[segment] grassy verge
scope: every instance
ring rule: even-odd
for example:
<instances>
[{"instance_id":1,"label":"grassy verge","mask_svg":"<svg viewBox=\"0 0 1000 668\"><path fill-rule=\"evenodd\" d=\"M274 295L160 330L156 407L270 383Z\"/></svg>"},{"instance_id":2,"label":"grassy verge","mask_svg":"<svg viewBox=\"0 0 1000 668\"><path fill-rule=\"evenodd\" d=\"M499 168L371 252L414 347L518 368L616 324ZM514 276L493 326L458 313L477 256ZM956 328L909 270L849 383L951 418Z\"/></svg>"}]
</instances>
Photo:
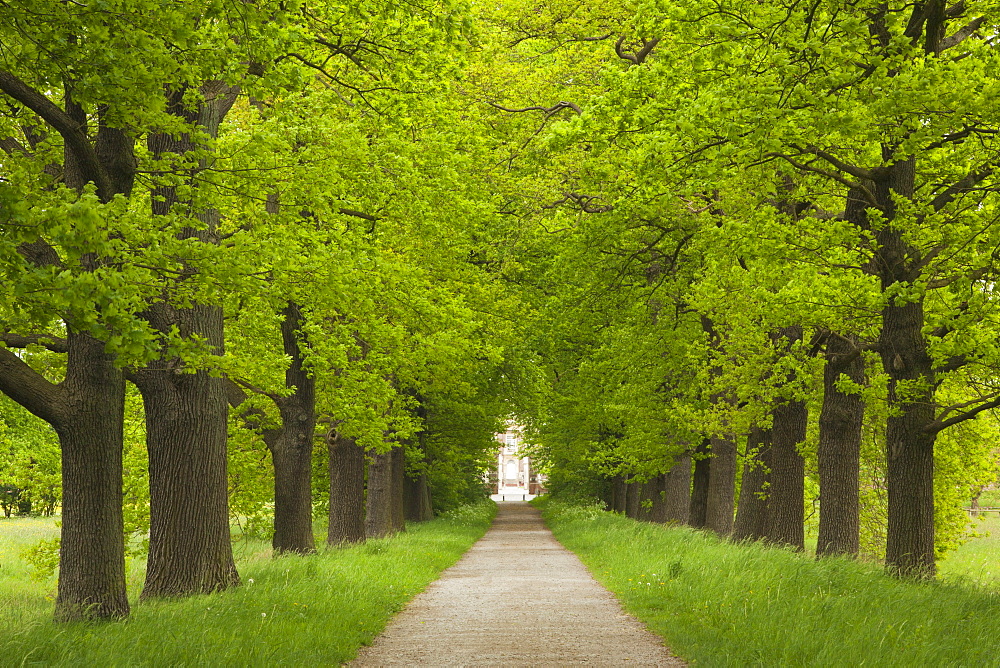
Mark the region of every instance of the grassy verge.
<instances>
[{"instance_id":1,"label":"grassy verge","mask_svg":"<svg viewBox=\"0 0 1000 668\"><path fill-rule=\"evenodd\" d=\"M664 639L678 655L701 666L1000 666L1000 641L995 616L1000 607L1000 591L950 582L920 583L900 581L883 575L878 566L841 559L816 561L790 551L753 544L734 545L705 532L641 523L595 509L550 502L541 504L546 521L560 542L579 555L597 579L617 595L625 607Z\"/></svg>"},{"instance_id":2,"label":"grassy verge","mask_svg":"<svg viewBox=\"0 0 1000 668\"><path fill-rule=\"evenodd\" d=\"M938 563L939 576L946 581L962 582L991 587L1000 587L1000 515L991 512L976 523L975 530L978 536L960 546Z\"/></svg>"},{"instance_id":3,"label":"grassy verge","mask_svg":"<svg viewBox=\"0 0 1000 668\"><path fill-rule=\"evenodd\" d=\"M360 646L369 643L396 611L462 555L486 531L496 508L491 501L465 507L430 522L409 526L405 533L350 548L328 550L310 557L261 558L259 550L247 549L239 565L245 586L222 593L135 605L130 620L96 625L56 625L51 622L51 603L45 603L43 587L33 593L11 587L11 582L24 583L24 578L0 578L0 664L23 666L213 666L338 665L353 658ZM6 570L9 554L0 553L0 570Z\"/></svg>"}]
</instances>

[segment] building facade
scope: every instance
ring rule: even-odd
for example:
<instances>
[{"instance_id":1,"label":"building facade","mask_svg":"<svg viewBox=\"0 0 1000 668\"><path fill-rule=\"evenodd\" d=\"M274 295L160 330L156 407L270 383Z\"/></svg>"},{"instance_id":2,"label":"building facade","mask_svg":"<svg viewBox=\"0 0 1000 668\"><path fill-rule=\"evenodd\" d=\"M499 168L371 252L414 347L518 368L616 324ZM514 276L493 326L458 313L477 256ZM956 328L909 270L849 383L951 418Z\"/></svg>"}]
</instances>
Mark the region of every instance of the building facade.
<instances>
[{"instance_id":1,"label":"building facade","mask_svg":"<svg viewBox=\"0 0 1000 668\"><path fill-rule=\"evenodd\" d=\"M508 424L506 431L495 435L499 445L497 460L497 466L495 475L496 493L501 494L505 492L519 492L534 495L544 493L544 477L532 468L530 458L521 452L522 436L522 428L514 424Z\"/></svg>"}]
</instances>

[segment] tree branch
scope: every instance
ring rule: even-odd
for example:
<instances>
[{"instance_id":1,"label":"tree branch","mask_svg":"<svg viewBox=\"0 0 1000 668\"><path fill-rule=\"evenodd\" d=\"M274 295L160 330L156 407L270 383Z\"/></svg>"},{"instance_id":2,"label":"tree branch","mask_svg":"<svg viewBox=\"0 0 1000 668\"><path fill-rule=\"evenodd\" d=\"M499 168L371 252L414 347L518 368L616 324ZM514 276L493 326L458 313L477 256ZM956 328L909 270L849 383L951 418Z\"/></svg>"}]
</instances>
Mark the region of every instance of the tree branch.
<instances>
[{"instance_id":1,"label":"tree branch","mask_svg":"<svg viewBox=\"0 0 1000 668\"><path fill-rule=\"evenodd\" d=\"M621 59L625 60L637 65L642 64L652 50L661 40L661 38L654 38L650 40L644 40L643 45L635 54L625 52L622 47L626 37L623 34L616 42L614 46L615 52Z\"/></svg>"},{"instance_id":2,"label":"tree branch","mask_svg":"<svg viewBox=\"0 0 1000 668\"><path fill-rule=\"evenodd\" d=\"M78 160L85 179L94 183L97 188L98 195L102 201L108 201L114 195L110 180L98 161L97 156L86 135L77 123L66 113L46 97L26 84L7 70L0 70L0 90L33 111L58 132Z\"/></svg>"},{"instance_id":3,"label":"tree branch","mask_svg":"<svg viewBox=\"0 0 1000 668\"><path fill-rule=\"evenodd\" d=\"M64 353L68 352L68 342L66 339L45 334L26 336L19 335L11 333L0 333L0 342L10 348L14 348L23 349L30 345L39 345L53 352L60 353Z\"/></svg>"},{"instance_id":4,"label":"tree branch","mask_svg":"<svg viewBox=\"0 0 1000 668\"><path fill-rule=\"evenodd\" d=\"M995 169L995 165L990 165L981 171L969 173L963 179L949 187L932 200L931 205L936 213L953 201L962 193L968 190L994 173Z\"/></svg>"},{"instance_id":5,"label":"tree branch","mask_svg":"<svg viewBox=\"0 0 1000 668\"><path fill-rule=\"evenodd\" d=\"M964 41L979 29L985 21L985 17L978 17L964 26L952 35L941 40L938 49L939 53L958 45Z\"/></svg>"},{"instance_id":6,"label":"tree branch","mask_svg":"<svg viewBox=\"0 0 1000 668\"><path fill-rule=\"evenodd\" d=\"M764 157L774 157L783 159L794 167L803 171L819 174L836 181L850 188L856 188L863 192L872 206L877 206L877 201L874 195L868 187L861 183L847 179L841 175L831 171L802 163L787 155L775 152L766 154Z\"/></svg>"},{"instance_id":7,"label":"tree branch","mask_svg":"<svg viewBox=\"0 0 1000 668\"><path fill-rule=\"evenodd\" d=\"M871 170L867 170L845 162L833 155L813 145L810 145L803 149L793 144L790 146L803 153L810 153L826 161L838 169L860 179L869 180L875 180L875 175Z\"/></svg>"},{"instance_id":8,"label":"tree branch","mask_svg":"<svg viewBox=\"0 0 1000 668\"><path fill-rule=\"evenodd\" d=\"M61 395L61 388L47 380L14 353L5 348L0 348L0 392L2 392L33 414L52 425L56 425L60 419L57 408Z\"/></svg>"},{"instance_id":9,"label":"tree branch","mask_svg":"<svg viewBox=\"0 0 1000 668\"><path fill-rule=\"evenodd\" d=\"M954 416L946 420L939 419L935 420L923 428L923 432L929 434L935 434L951 426L974 418L982 412L1000 406L1000 397L982 404L973 409ZM948 409L944 414L953 409Z\"/></svg>"},{"instance_id":10,"label":"tree branch","mask_svg":"<svg viewBox=\"0 0 1000 668\"><path fill-rule=\"evenodd\" d=\"M530 111L540 111L544 112L548 115L552 115L560 110L568 108L574 110L578 115L583 113L581 108L573 102L561 101L550 107L532 106L519 109L515 109L507 108L492 102L487 101L487 104L493 107L509 113L520 113Z\"/></svg>"},{"instance_id":11,"label":"tree branch","mask_svg":"<svg viewBox=\"0 0 1000 668\"><path fill-rule=\"evenodd\" d=\"M341 214L355 217L369 221L373 222L377 222L379 218L373 215L358 211L344 208L341 208L338 210Z\"/></svg>"}]
</instances>

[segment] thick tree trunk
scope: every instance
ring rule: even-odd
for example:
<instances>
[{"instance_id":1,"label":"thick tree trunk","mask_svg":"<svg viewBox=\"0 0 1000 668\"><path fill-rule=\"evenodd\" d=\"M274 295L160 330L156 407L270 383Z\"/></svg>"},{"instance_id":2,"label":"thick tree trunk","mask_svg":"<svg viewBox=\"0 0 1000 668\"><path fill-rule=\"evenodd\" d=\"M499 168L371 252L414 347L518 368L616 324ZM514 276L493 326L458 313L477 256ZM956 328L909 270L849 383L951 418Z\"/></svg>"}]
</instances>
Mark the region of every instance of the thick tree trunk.
<instances>
[{"instance_id":1,"label":"thick tree trunk","mask_svg":"<svg viewBox=\"0 0 1000 668\"><path fill-rule=\"evenodd\" d=\"M859 483L860 445L865 404L859 394L841 392L835 385L842 373L859 386L865 383L864 360L857 352L857 342L833 334L829 337L826 347L827 362L824 371L824 396L819 423L818 467L820 483L820 512L817 557L840 554L857 555L859 550Z\"/></svg>"},{"instance_id":2,"label":"thick tree trunk","mask_svg":"<svg viewBox=\"0 0 1000 668\"><path fill-rule=\"evenodd\" d=\"M610 510L616 512L624 514L626 509L626 499L627 493L625 480L622 475L617 475L612 478L611 488L612 486L612 497Z\"/></svg>"},{"instance_id":3,"label":"thick tree trunk","mask_svg":"<svg viewBox=\"0 0 1000 668\"><path fill-rule=\"evenodd\" d=\"M729 536L733 531L735 491L736 451L732 437L713 437L710 444L712 455L709 473L705 526L722 536Z\"/></svg>"},{"instance_id":4,"label":"thick tree trunk","mask_svg":"<svg viewBox=\"0 0 1000 668\"><path fill-rule=\"evenodd\" d=\"M229 529L227 462L227 428L228 406L223 379L202 371L182 373L183 360L167 358L156 361L134 374L133 379L141 392L145 406L150 475L150 547L146 581L141 597L171 596L215 591L240 584L232 554ZM150 305L145 314L151 326L165 338L175 329L184 340L200 337L214 355L223 354L223 312L218 306L197 303L189 308L174 308L165 294L163 301ZM221 81L209 81L200 87L205 101L193 105L184 99L183 89L168 93L168 110L179 119L199 128L212 137L217 137L220 124L236 99L237 90ZM203 147L191 133L158 133L148 136L148 147L156 158L168 161ZM177 237L209 244L217 242L218 210L209 209L196 212L198 225L182 229ZM158 185L152 190L151 207L154 216L172 216L175 205L188 206L192 203L179 197L176 185ZM207 158L201 160L201 167L207 166Z\"/></svg>"},{"instance_id":5,"label":"thick tree trunk","mask_svg":"<svg viewBox=\"0 0 1000 668\"><path fill-rule=\"evenodd\" d=\"M889 298L882 312L882 328L877 346L888 378L888 401L892 410L886 428L888 508L886 566L889 571L905 576L933 577L935 572L934 541L933 450L937 432L929 429L935 418L934 388L936 383L933 365L923 333L925 322L923 299L905 301ZM875 184L875 194L887 222L877 233L878 250L873 261L874 270L880 278L883 293L912 283L919 277L921 252L906 241L901 230L893 224L897 197L913 198L916 161L911 157L892 164L883 170ZM883 147L883 156L886 160L892 156L892 147ZM905 395L899 391L900 385L907 385Z\"/></svg>"},{"instance_id":6,"label":"thick tree trunk","mask_svg":"<svg viewBox=\"0 0 1000 668\"><path fill-rule=\"evenodd\" d=\"M212 377L208 372L179 373L174 370L174 360L160 360L133 375L145 405L150 484L150 547L143 598L213 592L239 584L231 547L228 510L227 437L228 404L223 379ZM174 310L163 303L150 308L150 320L164 333L171 324L181 323L182 335L201 334L219 354L222 350L222 311L217 307L198 305L189 309Z\"/></svg>"},{"instance_id":7,"label":"thick tree trunk","mask_svg":"<svg viewBox=\"0 0 1000 668\"><path fill-rule=\"evenodd\" d=\"M909 577L933 577L935 572L934 545L935 538L933 477L935 433L927 433L924 429L935 419L935 405L932 389L908 390L908 397L901 400L897 388L901 380L933 380L930 358L920 330L923 325L922 302L897 307L889 306L884 310L882 339L885 346L882 356L884 368L889 375L889 403L900 412L888 418L886 427L888 508L886 566L890 571Z\"/></svg>"},{"instance_id":8,"label":"thick tree trunk","mask_svg":"<svg viewBox=\"0 0 1000 668\"><path fill-rule=\"evenodd\" d=\"M683 453L675 458L674 464L665 476L663 497L664 501L663 522L671 522L681 524L687 524L689 520L691 497L692 461L689 453Z\"/></svg>"},{"instance_id":9,"label":"thick tree trunk","mask_svg":"<svg viewBox=\"0 0 1000 668\"><path fill-rule=\"evenodd\" d=\"M55 615L61 621L126 617L129 611L125 582L123 514L122 510L122 460L125 381L121 370L115 367L112 357L104 352L104 343L84 334L70 334L62 417L55 426L61 444L63 492L58 590Z\"/></svg>"},{"instance_id":10,"label":"thick tree trunk","mask_svg":"<svg viewBox=\"0 0 1000 668\"><path fill-rule=\"evenodd\" d=\"M764 538L767 518L767 501L769 475L768 464L770 445L770 431L755 426L751 428L747 444L747 452L732 537L734 541L757 540Z\"/></svg>"},{"instance_id":11,"label":"thick tree trunk","mask_svg":"<svg viewBox=\"0 0 1000 668\"><path fill-rule=\"evenodd\" d=\"M625 516L634 519L638 519L639 503L639 492L640 483L634 480L626 482L625 497Z\"/></svg>"},{"instance_id":12,"label":"thick tree trunk","mask_svg":"<svg viewBox=\"0 0 1000 668\"><path fill-rule=\"evenodd\" d=\"M650 512L649 521L661 524L667 522L666 493L665 487L667 479L667 474L660 474L650 479L647 484L650 486L650 495L652 503Z\"/></svg>"},{"instance_id":13,"label":"thick tree trunk","mask_svg":"<svg viewBox=\"0 0 1000 668\"><path fill-rule=\"evenodd\" d=\"M105 353L104 343L70 329L66 346L68 354L65 380L58 385L51 383L30 367L15 353L0 346L0 391L52 426L58 435L61 449L63 489L60 570L55 616L60 621L115 618L127 616L129 609L125 586L124 537L122 514L122 460L125 381L112 356Z\"/></svg>"},{"instance_id":14,"label":"thick tree trunk","mask_svg":"<svg viewBox=\"0 0 1000 668\"><path fill-rule=\"evenodd\" d=\"M405 508L404 501L406 476L405 472L406 460L404 447L398 446L392 449L392 483L391 492L392 514L392 524L393 532L405 531Z\"/></svg>"},{"instance_id":15,"label":"thick tree trunk","mask_svg":"<svg viewBox=\"0 0 1000 668\"><path fill-rule=\"evenodd\" d=\"M637 519L648 522L652 522L654 516L653 512L655 503L655 499L659 494L659 489L657 483L660 476L655 476L646 481L639 483L639 505L637 513Z\"/></svg>"},{"instance_id":16,"label":"thick tree trunk","mask_svg":"<svg viewBox=\"0 0 1000 668\"><path fill-rule=\"evenodd\" d=\"M710 475L712 463L709 448L709 440L705 439L697 448L696 452L692 483L689 518L689 525L695 528L702 528L706 526Z\"/></svg>"},{"instance_id":17,"label":"thick tree trunk","mask_svg":"<svg viewBox=\"0 0 1000 668\"><path fill-rule=\"evenodd\" d=\"M392 451L382 453L370 453L368 460L367 493L366 500L365 534L367 538L380 538L390 535L394 532L393 517L393 458Z\"/></svg>"},{"instance_id":18,"label":"thick tree trunk","mask_svg":"<svg viewBox=\"0 0 1000 668\"><path fill-rule=\"evenodd\" d=\"M295 389L293 394L276 399L281 418L281 427L264 435L272 455L275 478L275 506L273 548L276 554L287 552L304 554L316 551L312 525L312 496L311 491L313 442L316 422L315 403L315 380L305 368L298 333L304 322L300 307L290 302L283 311L281 330L284 351L292 361L286 372L286 387Z\"/></svg>"},{"instance_id":19,"label":"thick tree trunk","mask_svg":"<svg viewBox=\"0 0 1000 668\"><path fill-rule=\"evenodd\" d=\"M61 621L119 618L130 614L125 585L123 512L122 508L122 464L125 381L121 369L115 366L113 356L105 353L105 344L80 331L67 319L66 364L65 380L58 385L50 383L7 349L0 347L0 391L51 425L59 436L62 464L62 520L59 565L60 572L54 616ZM108 107L96 108L97 131L92 148L88 142L64 141L63 183L80 192L88 181L95 184L99 199L106 203L116 195L130 196L135 174L134 138L107 124ZM50 267L61 262L58 253L42 237L19 245L18 252L35 267ZM72 99L72 86L65 87L65 113L77 132L88 135L88 113ZM102 266L103 259L87 251L80 258L80 265L90 272ZM17 91L5 86L5 93L27 104L34 91L22 86ZM59 166L49 165L45 171L56 175ZM99 241L102 232L95 230L94 241ZM26 119L24 127L34 124Z\"/></svg>"},{"instance_id":20,"label":"thick tree trunk","mask_svg":"<svg viewBox=\"0 0 1000 668\"><path fill-rule=\"evenodd\" d=\"M365 538L365 511L364 478L365 456L364 451L353 438L342 437L334 429L328 436L330 492L329 507L329 521L327 543L332 546L363 542Z\"/></svg>"},{"instance_id":21,"label":"thick tree trunk","mask_svg":"<svg viewBox=\"0 0 1000 668\"><path fill-rule=\"evenodd\" d=\"M421 472L414 478L407 476L405 480L405 520L413 522L421 522L433 519L433 512L426 472Z\"/></svg>"},{"instance_id":22,"label":"thick tree trunk","mask_svg":"<svg viewBox=\"0 0 1000 668\"><path fill-rule=\"evenodd\" d=\"M770 484L767 508L767 521L765 527L765 538L771 542L788 545L800 550L804 550L804 460L797 446L805 440L807 420L807 411L805 403L800 401L792 401L776 407L773 412L773 422L769 462L770 474Z\"/></svg>"}]
</instances>

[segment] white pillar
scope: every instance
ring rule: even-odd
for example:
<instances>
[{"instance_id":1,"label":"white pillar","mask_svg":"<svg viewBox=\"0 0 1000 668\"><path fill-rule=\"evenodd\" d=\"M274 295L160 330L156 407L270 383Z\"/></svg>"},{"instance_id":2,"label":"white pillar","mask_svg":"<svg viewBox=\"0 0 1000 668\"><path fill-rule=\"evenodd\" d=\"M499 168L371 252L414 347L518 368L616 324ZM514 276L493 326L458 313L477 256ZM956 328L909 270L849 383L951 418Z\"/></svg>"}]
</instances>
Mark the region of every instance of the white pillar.
<instances>
[{"instance_id":1,"label":"white pillar","mask_svg":"<svg viewBox=\"0 0 1000 668\"><path fill-rule=\"evenodd\" d=\"M498 494L503 491L504 481L504 471L503 452L503 448L501 445L500 451L498 455L498 487L497 492Z\"/></svg>"}]
</instances>

